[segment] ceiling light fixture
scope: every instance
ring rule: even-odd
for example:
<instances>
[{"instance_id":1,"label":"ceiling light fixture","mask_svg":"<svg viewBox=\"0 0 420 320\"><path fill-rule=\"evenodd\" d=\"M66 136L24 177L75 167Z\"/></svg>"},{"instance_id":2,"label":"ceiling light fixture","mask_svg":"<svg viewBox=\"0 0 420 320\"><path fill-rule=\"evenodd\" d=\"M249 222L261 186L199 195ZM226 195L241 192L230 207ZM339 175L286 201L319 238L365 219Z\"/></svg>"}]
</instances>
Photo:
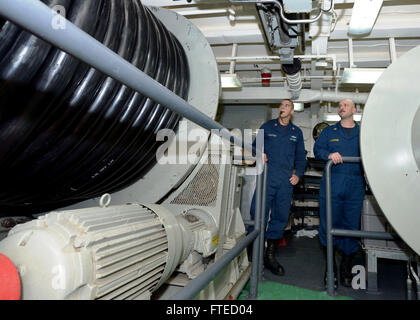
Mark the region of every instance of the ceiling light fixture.
<instances>
[{"instance_id":1,"label":"ceiling light fixture","mask_svg":"<svg viewBox=\"0 0 420 320\"><path fill-rule=\"evenodd\" d=\"M221 74L221 84L222 88L226 89L229 88L241 88L242 86L242 84L237 75L238 74Z\"/></svg>"},{"instance_id":2,"label":"ceiling light fixture","mask_svg":"<svg viewBox=\"0 0 420 320\"><path fill-rule=\"evenodd\" d=\"M384 0L355 0L354 4L348 33L351 35L362 35L369 34L372 30Z\"/></svg>"},{"instance_id":3,"label":"ceiling light fixture","mask_svg":"<svg viewBox=\"0 0 420 320\"><path fill-rule=\"evenodd\" d=\"M332 122L337 122L341 120L341 117L337 114L324 114L323 119L323 121ZM362 118L362 114L354 114L354 121L359 122L360 122Z\"/></svg>"},{"instance_id":4,"label":"ceiling light fixture","mask_svg":"<svg viewBox=\"0 0 420 320\"><path fill-rule=\"evenodd\" d=\"M342 75L341 84L375 84L379 78L383 73L386 70L382 68L345 68Z\"/></svg>"}]
</instances>

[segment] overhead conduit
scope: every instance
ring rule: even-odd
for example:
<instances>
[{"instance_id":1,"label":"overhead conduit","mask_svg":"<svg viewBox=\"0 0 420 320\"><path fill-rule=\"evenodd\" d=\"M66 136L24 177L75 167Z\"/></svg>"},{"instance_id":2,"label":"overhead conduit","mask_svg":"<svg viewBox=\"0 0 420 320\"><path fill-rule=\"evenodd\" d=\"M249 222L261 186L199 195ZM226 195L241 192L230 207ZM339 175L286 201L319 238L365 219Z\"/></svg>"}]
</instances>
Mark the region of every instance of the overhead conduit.
<instances>
[{"instance_id":1,"label":"overhead conduit","mask_svg":"<svg viewBox=\"0 0 420 320\"><path fill-rule=\"evenodd\" d=\"M0 210L22 214L49 210L103 194L120 190L141 178L155 162L155 152L159 146L154 136L161 128L175 129L180 119L179 115L94 69L7 21L0 20L0 173L2 178L0 184ZM139 0L42 0L50 7L61 4L67 11L67 19L128 61L182 98L187 99L189 84L189 71L185 53L177 40Z\"/></svg>"}]
</instances>

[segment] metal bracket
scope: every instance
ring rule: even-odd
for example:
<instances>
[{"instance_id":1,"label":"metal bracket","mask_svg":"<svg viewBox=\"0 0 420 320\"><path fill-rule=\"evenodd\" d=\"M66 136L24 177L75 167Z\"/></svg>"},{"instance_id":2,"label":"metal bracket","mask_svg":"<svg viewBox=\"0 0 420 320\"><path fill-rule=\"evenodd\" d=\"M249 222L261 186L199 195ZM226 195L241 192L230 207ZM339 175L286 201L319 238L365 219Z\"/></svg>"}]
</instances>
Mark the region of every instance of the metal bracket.
<instances>
[{"instance_id":1,"label":"metal bracket","mask_svg":"<svg viewBox=\"0 0 420 320\"><path fill-rule=\"evenodd\" d=\"M280 16L279 11L274 8L276 7L258 4L256 6L267 42L272 52L280 56L280 62L283 64L292 64L294 57L294 50L299 45L297 29L297 25L290 25L284 22Z\"/></svg>"},{"instance_id":2,"label":"metal bracket","mask_svg":"<svg viewBox=\"0 0 420 320\"><path fill-rule=\"evenodd\" d=\"M288 19L285 15L283 6L280 1L274 0L228 0L232 3L254 3L256 6L267 43L273 53L279 55L281 64L292 64L294 59L295 50L298 46L303 48L305 42L303 28L300 24L311 23L317 21L321 16L324 11L320 9L318 14L315 18L307 19Z\"/></svg>"}]
</instances>

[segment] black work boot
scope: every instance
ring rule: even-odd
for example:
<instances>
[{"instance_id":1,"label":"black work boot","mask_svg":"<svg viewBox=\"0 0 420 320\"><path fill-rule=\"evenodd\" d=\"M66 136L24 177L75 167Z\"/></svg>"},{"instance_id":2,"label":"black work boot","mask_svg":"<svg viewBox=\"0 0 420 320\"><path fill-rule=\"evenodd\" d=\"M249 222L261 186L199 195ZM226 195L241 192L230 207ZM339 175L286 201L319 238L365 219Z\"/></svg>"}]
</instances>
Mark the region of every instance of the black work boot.
<instances>
[{"instance_id":1,"label":"black work boot","mask_svg":"<svg viewBox=\"0 0 420 320\"><path fill-rule=\"evenodd\" d=\"M345 287L352 287L352 280L353 276L352 273L353 261L356 254L357 253L354 253L347 255L343 253L343 254L340 266L340 280L341 284Z\"/></svg>"},{"instance_id":2,"label":"black work boot","mask_svg":"<svg viewBox=\"0 0 420 320\"><path fill-rule=\"evenodd\" d=\"M249 246L248 244L247 251L248 261L251 262L252 262L253 248L253 244L252 242Z\"/></svg>"},{"instance_id":3,"label":"black work boot","mask_svg":"<svg viewBox=\"0 0 420 320\"><path fill-rule=\"evenodd\" d=\"M334 289L337 289L338 285L337 273L336 254L336 248L333 248L333 270L334 276L333 274L334 284ZM325 262L325 266L324 281L325 289L327 286L327 248L326 246L322 246Z\"/></svg>"},{"instance_id":4,"label":"black work boot","mask_svg":"<svg viewBox=\"0 0 420 320\"><path fill-rule=\"evenodd\" d=\"M279 264L275 256L277 247L278 239L267 239L267 247L265 252L264 261L264 266L268 269L274 274L279 276L283 276L285 272L283 267Z\"/></svg>"}]
</instances>

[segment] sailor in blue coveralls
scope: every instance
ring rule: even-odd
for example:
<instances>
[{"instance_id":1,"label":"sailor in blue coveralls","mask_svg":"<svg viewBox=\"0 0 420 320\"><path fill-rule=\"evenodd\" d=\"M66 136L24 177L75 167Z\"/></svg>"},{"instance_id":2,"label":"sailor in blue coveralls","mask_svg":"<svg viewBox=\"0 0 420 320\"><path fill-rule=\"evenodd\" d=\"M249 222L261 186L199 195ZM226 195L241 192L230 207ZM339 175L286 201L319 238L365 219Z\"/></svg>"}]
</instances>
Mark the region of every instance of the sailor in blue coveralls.
<instances>
[{"instance_id":1,"label":"sailor in blue coveralls","mask_svg":"<svg viewBox=\"0 0 420 320\"><path fill-rule=\"evenodd\" d=\"M270 270L273 274L280 275L284 275L284 269L278 262L275 257L276 250L278 242L283 236L284 229L288 221L291 203L293 188L304 174L306 167L306 155L303 136L301 129L294 125L291 121L292 114L294 113L294 105L292 101L288 100L283 100L280 105L279 110L279 118L267 122L262 125L259 132L260 134L264 129L264 159L267 163L268 170L267 175L266 203L265 222L267 226L265 236L267 243L267 247L264 258L265 267ZM255 215L255 192L254 194L251 206L251 215L253 219ZM249 227L249 232L252 232L253 228Z\"/></svg>"},{"instance_id":2,"label":"sailor in blue coveralls","mask_svg":"<svg viewBox=\"0 0 420 320\"><path fill-rule=\"evenodd\" d=\"M339 102L339 114L341 121L324 129L315 143L314 148L315 158L327 161L331 159L334 164L331 169L332 220L333 228L341 229L356 230L360 230L360 220L362 207L365 194L365 182L361 163L343 163L342 157L360 157L359 138L359 125L353 120L353 116L356 111L354 104L351 100L346 99ZM359 243L357 238L342 237L334 237L334 245L338 247L343 253L343 258L340 265L340 281L343 286L351 287L352 277L351 269L352 267L352 261L359 248ZM326 220L325 171L321 182L319 198L320 214L320 224L319 233L320 241L323 246L324 255L326 256ZM335 255L334 249L334 268L335 286L337 286ZM327 279L324 275L324 283Z\"/></svg>"}]
</instances>

